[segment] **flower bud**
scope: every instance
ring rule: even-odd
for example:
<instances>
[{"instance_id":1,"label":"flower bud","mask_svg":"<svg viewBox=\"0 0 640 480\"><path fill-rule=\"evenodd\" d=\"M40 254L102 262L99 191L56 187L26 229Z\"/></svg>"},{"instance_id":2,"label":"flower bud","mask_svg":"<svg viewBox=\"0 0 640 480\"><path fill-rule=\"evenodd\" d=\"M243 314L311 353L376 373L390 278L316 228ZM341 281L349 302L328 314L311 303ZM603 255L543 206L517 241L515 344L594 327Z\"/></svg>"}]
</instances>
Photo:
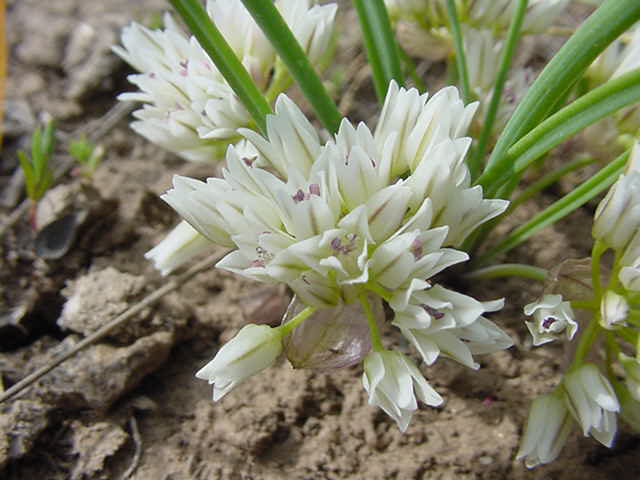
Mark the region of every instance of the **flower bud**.
<instances>
[{"instance_id":1,"label":"flower bud","mask_svg":"<svg viewBox=\"0 0 640 480\"><path fill-rule=\"evenodd\" d=\"M195 374L197 378L208 380L209 384L213 384L213 400L217 401L237 385L249 377L272 365L281 353L282 349L282 334L278 328L272 328L266 325L249 324L242 328L236 336L222 347L211 361Z\"/></svg>"},{"instance_id":2,"label":"flower bud","mask_svg":"<svg viewBox=\"0 0 640 480\"><path fill-rule=\"evenodd\" d=\"M623 296L619 295L609 289L602 297L600 309L601 311L600 325L607 330L611 330L626 325L625 319L627 318L629 311L629 307L627 301Z\"/></svg>"}]
</instances>

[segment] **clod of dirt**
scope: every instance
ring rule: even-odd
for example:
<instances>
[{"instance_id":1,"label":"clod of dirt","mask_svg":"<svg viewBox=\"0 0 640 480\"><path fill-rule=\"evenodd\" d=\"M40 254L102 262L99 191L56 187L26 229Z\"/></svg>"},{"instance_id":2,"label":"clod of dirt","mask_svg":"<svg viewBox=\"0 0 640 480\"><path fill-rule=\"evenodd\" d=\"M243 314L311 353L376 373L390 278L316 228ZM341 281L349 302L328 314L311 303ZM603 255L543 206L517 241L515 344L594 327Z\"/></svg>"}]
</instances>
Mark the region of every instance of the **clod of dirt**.
<instances>
[{"instance_id":1,"label":"clod of dirt","mask_svg":"<svg viewBox=\"0 0 640 480\"><path fill-rule=\"evenodd\" d=\"M87 407L104 411L124 394L136 386L145 376L159 368L167 359L174 343L174 334L166 332L157 332L151 335L141 338L129 346L120 348L102 344L96 345L78 354L74 359L63 364L46 376L37 386L39 396L63 409ZM65 339L60 346L62 351L71 348L77 341L73 336Z\"/></svg>"},{"instance_id":2,"label":"clod of dirt","mask_svg":"<svg viewBox=\"0 0 640 480\"><path fill-rule=\"evenodd\" d=\"M113 423L101 422L86 426L78 421L74 421L71 426L73 430L72 440L73 444L72 449L73 453L79 456L76 464L71 475L71 480L78 480L84 478L94 478L93 476L103 470L105 461L109 457L113 456L126 442L129 436L121 427Z\"/></svg>"},{"instance_id":3,"label":"clod of dirt","mask_svg":"<svg viewBox=\"0 0 640 480\"><path fill-rule=\"evenodd\" d=\"M17 459L25 455L32 447L36 439L48 424L48 413L52 410L52 406L37 401L27 400L19 400L3 405L0 416L0 472L9 461Z\"/></svg>"},{"instance_id":4,"label":"clod of dirt","mask_svg":"<svg viewBox=\"0 0 640 480\"><path fill-rule=\"evenodd\" d=\"M145 286L145 281L144 277L119 272L111 266L101 270L92 272L68 283L62 294L68 299L64 306L58 325L62 328L70 330L87 336L100 328L128 308L132 301L139 297ZM130 329L131 325L127 325L127 328L120 328L110 334L111 337L126 341L130 340L131 334ZM143 312L138 318L144 319L150 314Z\"/></svg>"}]
</instances>

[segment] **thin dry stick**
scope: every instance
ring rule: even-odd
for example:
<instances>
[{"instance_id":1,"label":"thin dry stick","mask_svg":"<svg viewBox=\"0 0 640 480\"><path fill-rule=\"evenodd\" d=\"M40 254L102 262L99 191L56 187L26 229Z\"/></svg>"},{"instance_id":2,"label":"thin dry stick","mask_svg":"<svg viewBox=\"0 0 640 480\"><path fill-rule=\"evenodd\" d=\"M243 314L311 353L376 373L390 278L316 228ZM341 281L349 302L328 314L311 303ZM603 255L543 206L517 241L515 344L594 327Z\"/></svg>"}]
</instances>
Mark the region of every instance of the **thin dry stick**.
<instances>
[{"instance_id":1,"label":"thin dry stick","mask_svg":"<svg viewBox=\"0 0 640 480\"><path fill-rule=\"evenodd\" d=\"M147 307L154 304L165 295L176 289L188 281L194 276L212 266L228 253L228 250L221 254L217 253L209 256L189 269L188 271L176 277L144 298L140 302L126 310L110 322L74 346L73 348L54 359L44 366L29 375L5 391L0 397L0 403L11 398L50 371L88 346L94 343Z\"/></svg>"},{"instance_id":2,"label":"thin dry stick","mask_svg":"<svg viewBox=\"0 0 640 480\"><path fill-rule=\"evenodd\" d=\"M130 422L130 426L135 447L134 456L130 465L122 477L122 480L127 480L132 476L136 469L139 463L141 457L142 447L142 442L140 433L137 424L136 418L132 415Z\"/></svg>"}]
</instances>

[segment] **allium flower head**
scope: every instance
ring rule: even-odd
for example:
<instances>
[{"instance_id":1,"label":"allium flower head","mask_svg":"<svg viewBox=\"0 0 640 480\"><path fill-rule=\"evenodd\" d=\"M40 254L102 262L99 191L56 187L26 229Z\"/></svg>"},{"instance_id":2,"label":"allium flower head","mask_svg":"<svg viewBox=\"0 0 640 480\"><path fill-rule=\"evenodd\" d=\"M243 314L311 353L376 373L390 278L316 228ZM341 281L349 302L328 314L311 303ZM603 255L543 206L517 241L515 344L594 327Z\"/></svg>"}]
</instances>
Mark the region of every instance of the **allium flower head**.
<instances>
[{"instance_id":1,"label":"allium flower head","mask_svg":"<svg viewBox=\"0 0 640 480\"><path fill-rule=\"evenodd\" d=\"M238 129L248 126L252 118L194 37L187 37L167 13L164 18L164 29L152 30L135 23L124 29L122 35L122 47L116 45L112 50L141 73L129 76L129 81L139 88L138 92L121 94L118 99L144 102L143 108L133 113L136 120L131 124L134 130L151 141L189 160L215 162L223 156L227 146L240 140ZM212 20L260 88L265 89L276 61L275 52L240 0L207 0L207 10ZM321 64L329 49L336 12L336 4L313 5L307 0L277 0L276 5L313 64Z\"/></svg>"},{"instance_id":2,"label":"allium flower head","mask_svg":"<svg viewBox=\"0 0 640 480\"><path fill-rule=\"evenodd\" d=\"M400 430L404 432L408 426L414 411L418 408L416 397L425 404L432 406L439 406L443 401L439 394L429 385L411 359L398 352L390 351L370 352L364 360L364 371L362 380L365 389L369 394L369 404L378 406L396 421Z\"/></svg>"},{"instance_id":3,"label":"allium flower head","mask_svg":"<svg viewBox=\"0 0 640 480\"><path fill-rule=\"evenodd\" d=\"M578 328L574 313L569 302L563 300L561 295L549 294L545 294L542 299L526 305L524 308L525 315L534 317L533 321L529 321L525 322L533 338L533 345L538 346L553 341L564 331L568 340L572 340Z\"/></svg>"},{"instance_id":4,"label":"allium flower head","mask_svg":"<svg viewBox=\"0 0 640 480\"><path fill-rule=\"evenodd\" d=\"M445 102L438 111L428 102L421 102L419 111L411 108L407 99L417 97L416 91L399 89L393 84L382 112L394 112L406 128L393 129L384 115L374 136L363 123L355 127L344 119L334 140L322 145L316 132L296 106L284 95L276 102L276 114L267 118L267 139L251 131L240 131L258 151L256 157L242 158L234 147L228 150L224 179L211 178L204 182L181 177L174 178L174 188L163 196L195 229L215 243L237 247L218 266L258 280L286 282L308 305L329 306L349 299L350 286L377 280L387 288L408 288L414 278L425 280L447 267L468 259L466 254L442 247L460 243L478 225L502 212L508 202L482 199L481 187L471 188L463 158L469 140L447 136L462 133L460 126L452 128L451 107ZM393 174L393 164L405 159L405 173L411 164L416 170L404 180ZM431 101L436 102L449 98L456 109L460 99L448 89L445 96L437 94ZM430 118L431 130L447 132L430 135L417 120ZM437 122L440 114L444 121L444 129ZM396 149L397 141L409 146ZM393 101L406 108L394 106Z\"/></svg>"},{"instance_id":5,"label":"allium flower head","mask_svg":"<svg viewBox=\"0 0 640 480\"><path fill-rule=\"evenodd\" d=\"M235 248L216 266L262 282L284 282L296 293L298 303L317 308L337 308L362 299L364 293L383 296L396 314L395 324L420 349L429 364L441 353L476 369L472 356L509 347L512 340L482 314L502 308L503 301L482 303L432 283L434 276L450 266L468 260L468 254L454 249L479 225L503 212L508 201L483 198L481 186L471 187L464 156L471 140L462 137L475 107L464 107L455 88L444 89L429 100L413 89L405 90L392 83L375 134L364 123L354 126L344 118L335 137L324 143L300 110L283 94L277 100L274 114L267 117L267 134L265 138L250 130L240 130L251 148L228 147L223 178L210 178L205 182L183 177L174 177L174 187L162 197L197 231L212 242ZM413 411L417 408L413 387L422 401L433 406L442 401L411 362L402 355L375 347L366 357L364 384L370 395L370 402L380 406L405 429Z\"/></svg>"},{"instance_id":6,"label":"allium flower head","mask_svg":"<svg viewBox=\"0 0 640 480\"><path fill-rule=\"evenodd\" d=\"M608 380L601 374L596 366L592 364L584 364L577 370L565 376L563 383L567 405L572 415L581 427L585 436L591 435L602 444L608 447L612 445L617 428L616 414L620 408L618 400L612 387Z\"/></svg>"}]
</instances>

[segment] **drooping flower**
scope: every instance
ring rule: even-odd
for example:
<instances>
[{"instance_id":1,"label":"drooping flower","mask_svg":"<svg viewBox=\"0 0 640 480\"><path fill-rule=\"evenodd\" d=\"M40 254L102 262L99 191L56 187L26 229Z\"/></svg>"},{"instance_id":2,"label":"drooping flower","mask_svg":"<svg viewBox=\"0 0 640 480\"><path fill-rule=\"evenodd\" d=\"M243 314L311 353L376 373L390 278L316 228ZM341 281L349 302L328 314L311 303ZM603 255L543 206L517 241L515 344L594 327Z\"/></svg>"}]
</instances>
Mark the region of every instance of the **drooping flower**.
<instances>
[{"instance_id":1,"label":"drooping flower","mask_svg":"<svg viewBox=\"0 0 640 480\"><path fill-rule=\"evenodd\" d=\"M624 174L620 176L597 207L594 217L594 224L592 232L594 238L603 242L609 247L615 250L624 250L640 228L640 142L636 142L633 148Z\"/></svg>"},{"instance_id":2,"label":"drooping flower","mask_svg":"<svg viewBox=\"0 0 640 480\"><path fill-rule=\"evenodd\" d=\"M197 378L208 380L209 384L213 384L213 400L217 401L244 380L270 366L274 363L282 351L282 334L278 329L263 325L249 324L242 328L233 339L221 347L214 358L195 374Z\"/></svg>"},{"instance_id":3,"label":"drooping flower","mask_svg":"<svg viewBox=\"0 0 640 480\"><path fill-rule=\"evenodd\" d=\"M568 340L572 340L578 329L578 323L574 320L575 316L569 301L563 301L562 295L546 294L540 300L527 304L524 308L525 315L534 317L533 321L529 321L525 322L533 338L533 345L538 346L553 341L564 331Z\"/></svg>"},{"instance_id":4,"label":"drooping flower","mask_svg":"<svg viewBox=\"0 0 640 480\"><path fill-rule=\"evenodd\" d=\"M538 396L532 403L524 433L516 459L525 459L525 463L528 468L533 468L541 464L547 464L556 459L564 445L573 426L573 421L563 399L561 394L555 392Z\"/></svg>"},{"instance_id":5,"label":"drooping flower","mask_svg":"<svg viewBox=\"0 0 640 480\"><path fill-rule=\"evenodd\" d=\"M128 77L130 82L139 88L138 92L121 94L118 98L124 101L130 100L143 102L143 108L135 112L132 127L136 132L164 148L192 161L215 162L224 156L227 146L242 139L237 129L249 126L251 117L219 71L194 37L187 37L167 13L164 18L164 29L152 30L135 23L124 29L122 35L122 47L116 45L113 50L140 73ZM207 0L207 12L242 63L248 69L259 88L266 91L276 59L275 51L239 0ZM276 5L312 63L322 66L330 50L329 45L332 37L336 10L336 4L313 5L307 0L277 0Z\"/></svg>"},{"instance_id":6,"label":"drooping flower","mask_svg":"<svg viewBox=\"0 0 640 480\"><path fill-rule=\"evenodd\" d=\"M563 381L563 385L565 393L565 400L572 415L581 427L585 436L590 435L607 447L611 447L617 430L617 423L616 414L620 408L615 392L606 377L601 374L596 366L592 364L584 364L577 370L566 375Z\"/></svg>"},{"instance_id":7,"label":"drooping flower","mask_svg":"<svg viewBox=\"0 0 640 480\"><path fill-rule=\"evenodd\" d=\"M398 352L392 351L374 352L369 352L364 361L363 385L369 396L369 404L376 405L381 408L396 421L400 430L403 432L407 429L414 411L418 408L416 397L425 404L432 406L439 406L443 401L439 394L431 387L411 359Z\"/></svg>"},{"instance_id":8,"label":"drooping flower","mask_svg":"<svg viewBox=\"0 0 640 480\"><path fill-rule=\"evenodd\" d=\"M626 321L629 311L629 305L624 297L608 289L602 297L600 308L601 317L600 318L600 324L604 329L612 330L626 325Z\"/></svg>"}]
</instances>

